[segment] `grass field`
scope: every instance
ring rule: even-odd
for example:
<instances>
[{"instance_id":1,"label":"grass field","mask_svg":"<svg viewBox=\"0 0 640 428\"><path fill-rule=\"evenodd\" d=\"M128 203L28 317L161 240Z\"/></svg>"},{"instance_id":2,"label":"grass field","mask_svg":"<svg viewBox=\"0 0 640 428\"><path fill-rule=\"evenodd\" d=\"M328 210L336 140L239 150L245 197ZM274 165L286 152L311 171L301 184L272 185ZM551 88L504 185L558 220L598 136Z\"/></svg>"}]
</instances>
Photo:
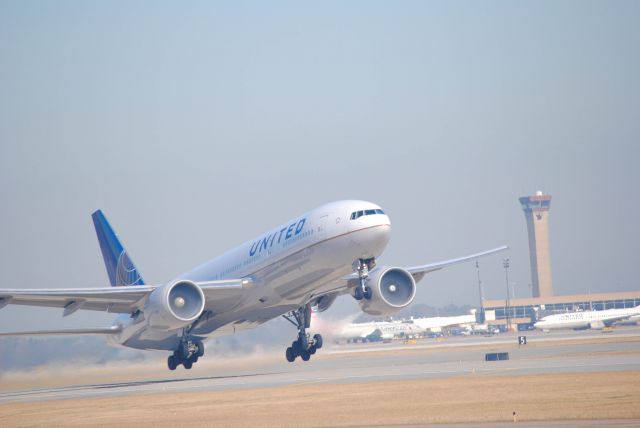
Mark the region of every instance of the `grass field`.
<instances>
[{"instance_id":1,"label":"grass field","mask_svg":"<svg viewBox=\"0 0 640 428\"><path fill-rule=\"evenodd\" d=\"M159 427L198 425L245 427L303 427L320 426L335 427L468 422L512 421L514 410L519 421L549 420L621 419L640 418L640 371L532 375L522 376L469 374L453 378L344 384L311 384L272 388L191 393L141 395L112 398L65 400L0 405L0 426L108 426L141 424Z\"/></svg>"}]
</instances>

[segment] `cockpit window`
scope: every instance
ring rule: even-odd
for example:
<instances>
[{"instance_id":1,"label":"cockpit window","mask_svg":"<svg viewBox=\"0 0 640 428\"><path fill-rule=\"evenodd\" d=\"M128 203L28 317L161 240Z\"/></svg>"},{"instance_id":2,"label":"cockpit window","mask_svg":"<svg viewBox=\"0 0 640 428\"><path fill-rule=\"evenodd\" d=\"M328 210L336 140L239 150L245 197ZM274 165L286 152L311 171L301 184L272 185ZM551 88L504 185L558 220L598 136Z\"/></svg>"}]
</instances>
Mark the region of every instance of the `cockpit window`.
<instances>
[{"instance_id":1,"label":"cockpit window","mask_svg":"<svg viewBox=\"0 0 640 428\"><path fill-rule=\"evenodd\" d=\"M370 215L380 214L384 214L384 211L381 209L370 209L366 210L362 210L353 212L350 217L351 220L354 220L360 217Z\"/></svg>"}]
</instances>

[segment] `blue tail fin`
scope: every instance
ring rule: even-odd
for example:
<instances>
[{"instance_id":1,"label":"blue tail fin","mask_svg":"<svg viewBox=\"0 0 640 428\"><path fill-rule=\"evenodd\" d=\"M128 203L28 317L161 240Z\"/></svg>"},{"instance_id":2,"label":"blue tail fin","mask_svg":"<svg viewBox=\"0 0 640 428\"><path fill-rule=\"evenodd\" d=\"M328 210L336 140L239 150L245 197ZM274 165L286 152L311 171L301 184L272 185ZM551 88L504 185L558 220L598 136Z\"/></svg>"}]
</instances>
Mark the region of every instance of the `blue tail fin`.
<instances>
[{"instance_id":1,"label":"blue tail fin","mask_svg":"<svg viewBox=\"0 0 640 428\"><path fill-rule=\"evenodd\" d=\"M92 215L93 221L101 250L110 281L112 286L120 286L143 285L144 281L111 227L101 210L97 210Z\"/></svg>"}]
</instances>

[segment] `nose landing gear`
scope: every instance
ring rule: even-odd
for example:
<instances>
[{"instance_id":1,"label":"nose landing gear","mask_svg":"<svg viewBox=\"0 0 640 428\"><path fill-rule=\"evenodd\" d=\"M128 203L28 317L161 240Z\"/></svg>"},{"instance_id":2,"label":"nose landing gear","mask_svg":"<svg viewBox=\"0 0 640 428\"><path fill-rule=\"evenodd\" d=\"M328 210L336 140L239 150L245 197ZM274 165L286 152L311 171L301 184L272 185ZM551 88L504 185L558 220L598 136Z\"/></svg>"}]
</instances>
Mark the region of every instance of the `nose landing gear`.
<instances>
[{"instance_id":1,"label":"nose landing gear","mask_svg":"<svg viewBox=\"0 0 640 428\"><path fill-rule=\"evenodd\" d=\"M310 327L311 309L310 303L283 316L286 319L298 328L298 338L293 342L291 346L287 348L285 354L287 361L294 362L299 355L303 361L308 361L313 354L323 346L323 340L321 334L315 334L312 336L305 330Z\"/></svg>"},{"instance_id":2,"label":"nose landing gear","mask_svg":"<svg viewBox=\"0 0 640 428\"><path fill-rule=\"evenodd\" d=\"M371 258L372 259L360 259L356 260L353 264L353 268L358 274L360 286L355 288L354 293L354 298L357 300L367 299L367 300L371 299L372 295L372 290L370 286L366 285L368 277L369 271L375 267L375 259Z\"/></svg>"}]
</instances>

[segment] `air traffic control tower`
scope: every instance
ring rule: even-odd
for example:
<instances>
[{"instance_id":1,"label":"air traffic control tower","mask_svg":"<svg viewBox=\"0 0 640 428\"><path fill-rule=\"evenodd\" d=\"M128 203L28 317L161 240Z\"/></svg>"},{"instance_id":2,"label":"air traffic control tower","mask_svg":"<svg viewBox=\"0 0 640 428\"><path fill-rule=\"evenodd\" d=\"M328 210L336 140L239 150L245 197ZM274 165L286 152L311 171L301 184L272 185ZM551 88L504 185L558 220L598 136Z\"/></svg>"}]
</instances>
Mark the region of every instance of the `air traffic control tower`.
<instances>
[{"instance_id":1,"label":"air traffic control tower","mask_svg":"<svg viewBox=\"0 0 640 428\"><path fill-rule=\"evenodd\" d=\"M550 257L549 235L548 216L550 207L551 195L544 195L542 191L537 191L535 195L522 197L519 200L522 206L525 216L528 232L531 270L532 290L532 297L549 297L553 296Z\"/></svg>"}]
</instances>

